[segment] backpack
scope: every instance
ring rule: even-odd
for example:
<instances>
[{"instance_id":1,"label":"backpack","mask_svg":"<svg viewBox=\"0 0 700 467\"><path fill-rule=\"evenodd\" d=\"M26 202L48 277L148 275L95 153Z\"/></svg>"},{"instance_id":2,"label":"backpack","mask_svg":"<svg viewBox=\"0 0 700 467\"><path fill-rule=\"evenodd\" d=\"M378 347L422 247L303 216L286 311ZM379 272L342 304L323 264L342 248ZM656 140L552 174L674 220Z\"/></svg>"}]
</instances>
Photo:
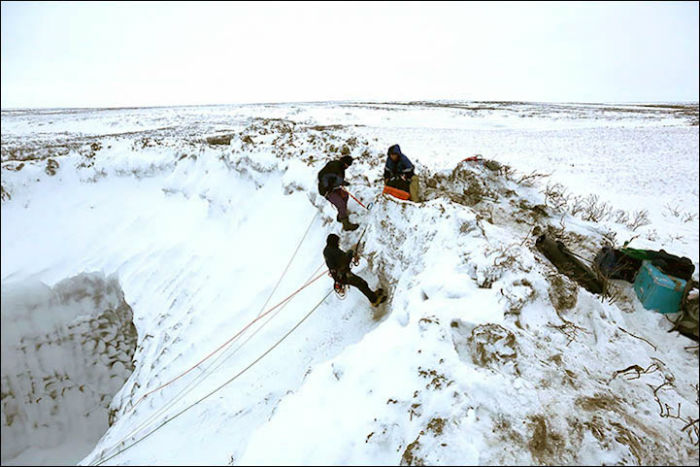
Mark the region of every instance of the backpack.
<instances>
[{"instance_id":1,"label":"backpack","mask_svg":"<svg viewBox=\"0 0 700 467\"><path fill-rule=\"evenodd\" d=\"M686 257L681 257L667 253L664 249L658 251L637 249L622 247L621 252L630 257L640 260L648 260L665 274L683 279L687 281L691 280L695 267L691 260Z\"/></svg>"},{"instance_id":2,"label":"backpack","mask_svg":"<svg viewBox=\"0 0 700 467\"><path fill-rule=\"evenodd\" d=\"M642 261L627 255L621 251L608 246L604 246L595 257L593 263L602 276L608 279L617 279L624 280L628 282L634 282L634 279L641 266Z\"/></svg>"},{"instance_id":3,"label":"backpack","mask_svg":"<svg viewBox=\"0 0 700 467\"><path fill-rule=\"evenodd\" d=\"M577 255L570 251L561 241L550 238L543 234L538 237L535 243L536 248L556 267L558 271L567 276L592 293L599 294L603 292L603 283L591 269L578 259Z\"/></svg>"}]
</instances>

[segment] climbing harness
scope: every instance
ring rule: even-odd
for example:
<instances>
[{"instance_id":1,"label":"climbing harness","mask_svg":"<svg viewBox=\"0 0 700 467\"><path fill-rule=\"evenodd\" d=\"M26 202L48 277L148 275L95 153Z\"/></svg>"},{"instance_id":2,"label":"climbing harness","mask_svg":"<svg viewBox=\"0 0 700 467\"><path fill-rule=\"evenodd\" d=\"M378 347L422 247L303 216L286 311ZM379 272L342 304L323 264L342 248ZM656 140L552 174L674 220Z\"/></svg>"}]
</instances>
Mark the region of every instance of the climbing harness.
<instances>
[{"instance_id":1,"label":"climbing harness","mask_svg":"<svg viewBox=\"0 0 700 467\"><path fill-rule=\"evenodd\" d=\"M328 269L328 276L334 280L334 291L340 300L345 298L347 290L347 285L340 282L336 279L337 275L337 271Z\"/></svg>"},{"instance_id":2,"label":"climbing harness","mask_svg":"<svg viewBox=\"0 0 700 467\"><path fill-rule=\"evenodd\" d=\"M347 290L347 286L346 284L342 284L336 281L335 283L334 281L334 291L338 297L338 298L342 300L345 299Z\"/></svg>"}]
</instances>

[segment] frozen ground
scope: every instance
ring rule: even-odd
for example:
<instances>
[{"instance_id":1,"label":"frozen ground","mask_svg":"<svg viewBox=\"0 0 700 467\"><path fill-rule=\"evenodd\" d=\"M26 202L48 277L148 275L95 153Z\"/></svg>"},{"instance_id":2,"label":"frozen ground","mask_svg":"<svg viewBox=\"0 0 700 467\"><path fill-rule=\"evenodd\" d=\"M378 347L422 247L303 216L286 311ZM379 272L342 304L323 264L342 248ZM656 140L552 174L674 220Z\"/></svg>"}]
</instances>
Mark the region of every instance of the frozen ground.
<instances>
[{"instance_id":1,"label":"frozen ground","mask_svg":"<svg viewBox=\"0 0 700 467\"><path fill-rule=\"evenodd\" d=\"M561 276L534 248L533 228L559 235L570 248L588 259L606 242L659 249L690 257L698 267L698 105L612 105L420 102L408 104L331 103L136 109L2 111L2 192L3 464L70 462L120 464L554 464L689 464L698 462L697 428L698 406L698 349L692 341L669 330L671 325L662 315L642 309L628 283L615 283L613 303L585 291ZM351 201L352 218L368 227L358 272L374 286L381 281L392 293L382 314L374 315L361 294L352 289L343 302L328 293L332 284L327 276L317 280L210 360L163 389L149 393L184 372L319 271L326 234L339 231L333 208L315 193L315 174L326 160L347 151L357 159L348 172L352 193L375 206L368 213ZM377 196L385 149L396 142L419 168L427 201L417 207ZM99 321L106 308L131 312L137 336L132 366L121 362L117 373L80 371L83 360L130 355L129 324L117 319L122 342L110 333L100 335L104 346L82 344L94 331L75 323ZM30 383L56 373L72 383L89 378L107 404L97 404L99 416L84 417L90 400ZM273 351L235 381L153 432L154 428L208 394L253 362L319 302L319 308ZM309 224L309 232L268 306L263 307ZM27 351L26 340L52 345L50 355ZM477 153L506 166L458 162ZM343 247L351 247L361 233L341 234ZM618 373L636 364L646 373ZM35 400L49 396L57 410ZM86 277L103 287L82 287Z\"/></svg>"}]
</instances>

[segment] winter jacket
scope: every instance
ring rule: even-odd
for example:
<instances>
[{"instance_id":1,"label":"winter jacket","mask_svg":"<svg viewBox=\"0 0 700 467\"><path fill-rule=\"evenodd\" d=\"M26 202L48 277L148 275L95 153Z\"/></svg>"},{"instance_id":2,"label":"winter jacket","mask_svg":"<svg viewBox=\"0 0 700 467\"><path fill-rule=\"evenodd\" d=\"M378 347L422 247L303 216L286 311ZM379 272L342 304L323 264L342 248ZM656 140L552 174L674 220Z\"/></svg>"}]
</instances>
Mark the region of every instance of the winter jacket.
<instances>
[{"instance_id":1,"label":"winter jacket","mask_svg":"<svg viewBox=\"0 0 700 467\"><path fill-rule=\"evenodd\" d=\"M398 152L399 156L399 161L394 162L388 154L384 171L384 179L391 179L399 176L403 176L409 180L414 174L414 166L409 160L401 151L399 145L394 145L389 150L389 152Z\"/></svg>"},{"instance_id":2,"label":"winter jacket","mask_svg":"<svg viewBox=\"0 0 700 467\"><path fill-rule=\"evenodd\" d=\"M342 185L348 185L344 178L345 176L345 168L343 163L339 160L335 160L327 163L318 174L318 190L321 195L325 196L330 192Z\"/></svg>"},{"instance_id":3,"label":"winter jacket","mask_svg":"<svg viewBox=\"0 0 700 467\"><path fill-rule=\"evenodd\" d=\"M341 281L345 278L346 274L350 272L350 263L353 259L354 253L352 249L344 253L338 246L328 245L324 248L323 253L326 264L335 280Z\"/></svg>"}]
</instances>

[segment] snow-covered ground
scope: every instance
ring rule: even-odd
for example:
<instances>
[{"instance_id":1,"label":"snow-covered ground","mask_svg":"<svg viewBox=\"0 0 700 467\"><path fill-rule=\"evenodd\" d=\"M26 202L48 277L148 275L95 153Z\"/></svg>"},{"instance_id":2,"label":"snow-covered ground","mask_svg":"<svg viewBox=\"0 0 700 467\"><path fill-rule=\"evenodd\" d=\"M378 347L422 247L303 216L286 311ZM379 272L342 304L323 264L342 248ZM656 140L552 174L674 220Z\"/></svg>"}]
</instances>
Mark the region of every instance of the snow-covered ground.
<instances>
[{"instance_id":1,"label":"snow-covered ground","mask_svg":"<svg viewBox=\"0 0 700 467\"><path fill-rule=\"evenodd\" d=\"M698 419L698 352L696 343L672 331L668 319L639 305L629 283L613 284L614 301L600 299L560 275L534 247L534 230L557 234L576 253L591 259L605 242L664 250L691 258L698 269L698 105L601 105L467 102L329 103L132 109L2 111L2 463L163 464L627 464L697 464L698 456ZM327 160L349 152L357 160L348 171L351 193L373 207L368 212L351 200L351 219L367 227L358 273L374 287L381 282L391 293L384 308L375 312L354 288L342 302L331 293L331 278L322 276L193 370L189 370L252 321L324 270L321 252L328 232L339 233L343 248L351 248L363 232L341 233L333 207L316 193L316 173ZM418 168L426 201L418 206L379 196L386 148L397 142ZM210 397L204 398L257 360L318 304L313 313L271 352ZM31 384L55 376L72 386L93 385L86 393ZM103 335L92 325L116 310L119 316ZM459 162L475 153L501 164ZM132 315L137 337L134 350L127 318ZM91 359L100 362L93 372L79 371ZM278 287L274 288L298 245L298 252ZM646 373L618 372L636 365ZM30 352L39 341L49 350Z\"/></svg>"}]
</instances>

